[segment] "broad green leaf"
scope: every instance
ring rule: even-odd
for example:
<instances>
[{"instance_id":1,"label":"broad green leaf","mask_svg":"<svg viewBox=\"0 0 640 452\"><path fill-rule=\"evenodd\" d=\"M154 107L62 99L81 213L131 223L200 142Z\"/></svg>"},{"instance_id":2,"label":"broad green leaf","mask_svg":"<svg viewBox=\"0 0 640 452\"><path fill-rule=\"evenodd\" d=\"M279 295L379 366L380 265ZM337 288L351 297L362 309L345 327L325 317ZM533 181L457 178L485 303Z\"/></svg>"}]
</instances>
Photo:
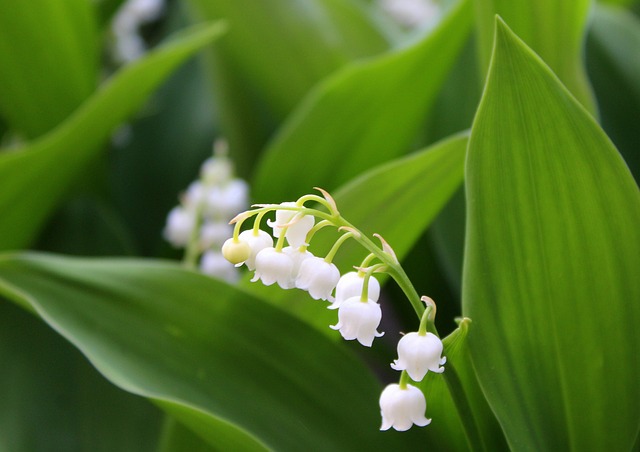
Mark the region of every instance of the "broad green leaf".
<instances>
[{"instance_id":1,"label":"broad green leaf","mask_svg":"<svg viewBox=\"0 0 640 452\"><path fill-rule=\"evenodd\" d=\"M104 376L122 389L151 399L211 444L223 450L315 450L319 445L326 450L399 450L408 448L412 441L429 438L424 430L416 430L406 435L390 435L379 432L379 382L352 354L286 313L228 285L170 264L126 259L100 260L76 259L33 254L7 255L0 259L0 293L35 313L78 348Z\"/></svg>"},{"instance_id":2,"label":"broad green leaf","mask_svg":"<svg viewBox=\"0 0 640 452\"><path fill-rule=\"evenodd\" d=\"M640 193L626 165L606 134L538 57L498 19L494 52L483 96L472 130L466 166L467 238L463 286L463 313L475 322L469 334L470 353L480 382L513 450L631 450L640 426L640 362L636 353L640 347L640 280L636 271L640 268Z\"/></svg>"},{"instance_id":3,"label":"broad green leaf","mask_svg":"<svg viewBox=\"0 0 640 452\"><path fill-rule=\"evenodd\" d=\"M172 418L167 416L157 452L210 452L216 450L189 429Z\"/></svg>"},{"instance_id":4,"label":"broad green leaf","mask_svg":"<svg viewBox=\"0 0 640 452\"><path fill-rule=\"evenodd\" d=\"M370 168L399 156L407 152L450 69L467 37L471 23L471 8L468 0L461 0L433 32L411 46L379 57L353 64L324 81L313 90L288 120L268 147L254 179L255 191L273 201L282 201L306 192L314 185L331 190Z\"/></svg>"},{"instance_id":5,"label":"broad green leaf","mask_svg":"<svg viewBox=\"0 0 640 452\"><path fill-rule=\"evenodd\" d=\"M583 63L583 46L590 9L594 0L573 0L569 1L549 0L475 0L478 31L478 41L483 69L488 67L492 47L495 16L499 14L527 44L543 58L560 79L586 108L594 113L597 109Z\"/></svg>"},{"instance_id":6,"label":"broad green leaf","mask_svg":"<svg viewBox=\"0 0 640 452\"><path fill-rule=\"evenodd\" d=\"M265 141L299 102L316 83L355 58L377 54L388 49L387 39L358 0L214 0L189 0L196 14L208 20L223 19L230 24L229 33L214 50L215 60L213 66L215 91L220 93L219 102L221 121L232 148L245 155L252 165Z\"/></svg>"},{"instance_id":7,"label":"broad green leaf","mask_svg":"<svg viewBox=\"0 0 640 452\"><path fill-rule=\"evenodd\" d=\"M48 215L72 182L97 153L115 127L135 111L144 101L151 92L173 69L198 50L220 35L224 28L220 23L211 25L200 25L152 52L145 58L125 68L85 103L61 125L37 141L22 148L0 153L0 179L2 186L0 193L0 211L4 214L0 225L0 249L20 248L28 245Z\"/></svg>"},{"instance_id":8,"label":"broad green leaf","mask_svg":"<svg viewBox=\"0 0 640 452\"><path fill-rule=\"evenodd\" d=\"M41 135L60 123L86 99L91 95L97 85L99 64L99 45L93 6L88 0L31 0L27 2L17 2L9 0L0 0L0 95L0 114L16 129L31 138Z\"/></svg>"},{"instance_id":9,"label":"broad green leaf","mask_svg":"<svg viewBox=\"0 0 640 452\"><path fill-rule=\"evenodd\" d=\"M122 391L106 381L86 360L79 352L42 322L10 303L0 299L0 401L0 450L10 452L56 451L137 452L154 450L160 428L161 413L146 400Z\"/></svg>"},{"instance_id":10,"label":"broad green leaf","mask_svg":"<svg viewBox=\"0 0 640 452\"><path fill-rule=\"evenodd\" d=\"M370 170L335 192L335 199L342 216L370 237L374 233L379 233L390 243L400 260L405 256L439 211L462 182L465 153L468 138L466 134L459 134L424 150ZM296 289L287 291L254 283L247 283L250 290L262 294L267 294L264 298L283 306L320 330L337 338L338 334L329 329L327 325L336 323L336 311L327 311L325 303L312 302L307 294ZM354 265L359 265L368 252L352 242L346 242L333 260L343 273L351 270ZM322 256L328 251L338 235L327 228L314 236L310 249L314 254Z\"/></svg>"},{"instance_id":11,"label":"broad green leaf","mask_svg":"<svg viewBox=\"0 0 640 452\"><path fill-rule=\"evenodd\" d=\"M630 12L612 7L598 6L594 10L590 31L587 42L587 66L598 101L602 125L604 129L614 142L625 159L637 181L640 180L640 129L636 126L640 113L640 20Z\"/></svg>"}]
</instances>

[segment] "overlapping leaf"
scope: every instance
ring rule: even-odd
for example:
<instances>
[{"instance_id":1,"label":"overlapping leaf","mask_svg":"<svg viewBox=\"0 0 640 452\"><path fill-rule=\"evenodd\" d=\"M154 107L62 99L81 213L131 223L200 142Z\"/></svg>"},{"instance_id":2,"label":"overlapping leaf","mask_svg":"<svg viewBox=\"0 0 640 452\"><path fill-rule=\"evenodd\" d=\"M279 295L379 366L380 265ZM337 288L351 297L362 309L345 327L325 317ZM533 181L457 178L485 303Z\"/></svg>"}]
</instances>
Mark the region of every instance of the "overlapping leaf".
<instances>
[{"instance_id":1,"label":"overlapping leaf","mask_svg":"<svg viewBox=\"0 0 640 452\"><path fill-rule=\"evenodd\" d=\"M258 2L251 0L189 0L198 15L209 20L225 19L230 25L230 32L215 50L214 78L225 134L235 152L243 158L242 166L252 168L258 154L266 140L314 85L329 74L356 58L376 54L388 48L387 38L360 2L351 0L262 0Z\"/></svg>"},{"instance_id":2,"label":"overlapping leaf","mask_svg":"<svg viewBox=\"0 0 640 452\"><path fill-rule=\"evenodd\" d=\"M432 33L411 46L380 57L349 66L324 81L314 89L287 121L269 146L254 178L255 191L271 200L282 200L308 192L310 186L319 186L331 190L370 168L399 156L407 152L449 70L466 40L471 24L471 6L467 0L461 0Z\"/></svg>"},{"instance_id":3,"label":"overlapping leaf","mask_svg":"<svg viewBox=\"0 0 640 452\"><path fill-rule=\"evenodd\" d=\"M640 283L636 270L640 267L640 192L618 152L606 135L540 59L502 23L498 21L495 48L486 87L471 133L466 170L468 222L463 294L464 315L473 318L474 326L469 335L469 346L480 383L507 436L511 448L519 450L630 450L636 439L640 417L640 362L637 358L640 336L637 326L640 321Z\"/></svg>"},{"instance_id":4,"label":"overlapping leaf","mask_svg":"<svg viewBox=\"0 0 640 452\"><path fill-rule=\"evenodd\" d=\"M225 450L234 447L250 450L268 448L278 450L312 450L318 447L334 450L352 450L364 447L371 450L395 450L407 448L414 440L427 437L419 430L403 435L390 435L379 432L378 382L357 359L301 322L256 298L210 278L183 270L173 265L131 260L86 260L32 255L10 256L0 258L0 291L7 297L33 311L77 347L111 381L125 390L150 398L213 445Z\"/></svg>"},{"instance_id":5,"label":"overlapping leaf","mask_svg":"<svg viewBox=\"0 0 640 452\"><path fill-rule=\"evenodd\" d=\"M637 121L640 116L640 20L630 12L621 9L599 5L595 8L587 43L587 66L598 100L602 125L604 129L614 142L629 166L637 181L640 180L640 130L637 126Z\"/></svg>"},{"instance_id":6,"label":"overlapping leaf","mask_svg":"<svg viewBox=\"0 0 640 452\"><path fill-rule=\"evenodd\" d=\"M523 0L519 1L503 0L475 0L476 5L478 32L478 41L483 67L487 68L492 47L494 20L496 14L500 15L527 44L541 56L580 102L593 113L597 109L583 63L583 46L590 9L593 2L589 0L558 1L554 0Z\"/></svg>"},{"instance_id":7,"label":"overlapping leaf","mask_svg":"<svg viewBox=\"0 0 640 452\"><path fill-rule=\"evenodd\" d=\"M27 2L18 2L2 0L0 4L0 90L0 113L15 129L29 137L40 136L61 122L94 91L98 79L99 47L93 5L85 0L34 0Z\"/></svg>"},{"instance_id":8,"label":"overlapping leaf","mask_svg":"<svg viewBox=\"0 0 640 452\"><path fill-rule=\"evenodd\" d=\"M25 147L0 154L0 179L2 186L0 193L0 211L4 214L0 226L0 249L9 249L27 246L47 216L52 210L69 185L95 155L114 128L135 111L151 92L173 69L199 49L209 43L223 31L221 24L199 26L148 55L145 59L125 68L62 124L44 137Z\"/></svg>"}]
</instances>

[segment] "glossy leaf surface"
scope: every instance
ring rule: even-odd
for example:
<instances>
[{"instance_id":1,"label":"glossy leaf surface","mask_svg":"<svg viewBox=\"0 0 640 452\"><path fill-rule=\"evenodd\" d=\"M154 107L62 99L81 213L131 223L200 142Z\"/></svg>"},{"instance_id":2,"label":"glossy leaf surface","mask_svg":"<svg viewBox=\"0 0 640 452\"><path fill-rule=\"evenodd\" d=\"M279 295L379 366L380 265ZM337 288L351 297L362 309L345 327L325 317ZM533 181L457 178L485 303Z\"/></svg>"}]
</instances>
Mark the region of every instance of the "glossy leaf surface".
<instances>
[{"instance_id":1,"label":"glossy leaf surface","mask_svg":"<svg viewBox=\"0 0 640 452\"><path fill-rule=\"evenodd\" d=\"M469 347L479 380L513 450L592 450L605 449L630 450L636 438L640 417L639 359L640 283L636 273L640 265L640 192L617 150L590 115L583 109L548 68L504 23L498 20L495 48L484 94L472 128L466 170L468 212L466 257L463 286L463 313L473 319L474 328L469 332Z\"/></svg>"},{"instance_id":2,"label":"glossy leaf surface","mask_svg":"<svg viewBox=\"0 0 640 452\"><path fill-rule=\"evenodd\" d=\"M407 435L385 435L379 431L378 382L355 357L294 318L237 289L204 276L184 270L174 265L135 260L92 260L32 255L7 255L0 260L0 291L8 298L33 311L73 344L113 383L130 392L150 398L211 444L227 451L231 446L246 450L260 450L266 447L279 450L313 449L318 443L333 450L351 450L362 447L373 450L405 448L424 431L414 431Z\"/></svg>"}]
</instances>

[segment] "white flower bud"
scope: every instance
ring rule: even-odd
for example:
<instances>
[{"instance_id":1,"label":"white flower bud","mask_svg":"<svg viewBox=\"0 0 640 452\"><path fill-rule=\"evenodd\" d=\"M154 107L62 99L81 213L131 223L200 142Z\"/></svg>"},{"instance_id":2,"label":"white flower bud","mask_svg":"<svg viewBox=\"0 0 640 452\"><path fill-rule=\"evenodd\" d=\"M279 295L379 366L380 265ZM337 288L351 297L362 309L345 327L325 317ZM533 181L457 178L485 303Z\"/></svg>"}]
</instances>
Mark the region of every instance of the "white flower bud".
<instances>
[{"instance_id":1,"label":"white flower bud","mask_svg":"<svg viewBox=\"0 0 640 452\"><path fill-rule=\"evenodd\" d=\"M441 341L436 335L429 333L422 335L416 332L406 334L400 340L397 347L398 353L398 359L391 364L392 368L399 371L406 370L410 377L415 381L421 381L429 370L433 372L440 373L444 372L444 367L439 367L446 363L446 357L441 357L443 349L443 345Z\"/></svg>"},{"instance_id":2,"label":"white flower bud","mask_svg":"<svg viewBox=\"0 0 640 452\"><path fill-rule=\"evenodd\" d=\"M331 294L340 278L340 274L338 269L335 264L326 262L323 258L313 256L303 261L295 282L296 287L303 290L307 290L312 298L317 299L327 300L331 298Z\"/></svg>"},{"instance_id":3,"label":"white flower bud","mask_svg":"<svg viewBox=\"0 0 640 452\"><path fill-rule=\"evenodd\" d=\"M381 394L379 402L381 411L382 423L380 430L387 430L392 427L398 431L406 431L414 424L418 426L427 426L432 420L425 417L426 405L426 400L421 390L414 386L409 384L403 389L397 384L390 384L385 388Z\"/></svg>"},{"instance_id":4,"label":"white flower bud","mask_svg":"<svg viewBox=\"0 0 640 452\"><path fill-rule=\"evenodd\" d=\"M200 269L204 274L224 280L228 282L235 282L239 279L239 275L238 271L221 253L213 251L207 251L202 256L200 263Z\"/></svg>"},{"instance_id":5,"label":"white flower bud","mask_svg":"<svg viewBox=\"0 0 640 452\"><path fill-rule=\"evenodd\" d=\"M183 247L188 244L192 231L195 226L195 216L193 212L180 206L177 206L170 211L167 218L167 223L164 232L165 239L176 247Z\"/></svg>"},{"instance_id":6,"label":"white flower bud","mask_svg":"<svg viewBox=\"0 0 640 452\"><path fill-rule=\"evenodd\" d=\"M375 302L370 299L363 302L360 296L356 296L348 299L341 303L338 313L338 323L329 327L335 330L339 330L345 340L352 340L356 339L364 346L371 347L374 338L384 335L376 330L380 323L382 314L380 306Z\"/></svg>"},{"instance_id":7,"label":"white flower bud","mask_svg":"<svg viewBox=\"0 0 640 452\"><path fill-rule=\"evenodd\" d=\"M237 266L241 265L250 257L251 253L251 247L245 240L230 238L226 240L221 249L222 254L226 260L233 264Z\"/></svg>"},{"instance_id":8,"label":"white flower bud","mask_svg":"<svg viewBox=\"0 0 640 452\"><path fill-rule=\"evenodd\" d=\"M306 245L306 236L313 227L315 223L314 217L309 215L298 216L294 219L299 212L286 210L276 210L276 217L275 221L268 220L267 224L273 228L273 233L274 237L279 238L284 225L294 222L287 228L285 236L289 244L293 247L298 247ZM280 203L282 206L295 207L297 203L291 202Z\"/></svg>"},{"instance_id":9,"label":"white flower bud","mask_svg":"<svg viewBox=\"0 0 640 452\"><path fill-rule=\"evenodd\" d=\"M264 249L257 254L255 261L255 275L251 281L254 282L260 279L264 285L269 286L276 282L281 288L286 289L293 288L292 272L294 263L291 257L281 251L278 251L274 248L270 247Z\"/></svg>"},{"instance_id":10,"label":"white flower bud","mask_svg":"<svg viewBox=\"0 0 640 452\"><path fill-rule=\"evenodd\" d=\"M239 235L239 239L247 243L251 250L249 255L244 262L249 270L255 270L255 262L257 254L265 248L273 247L273 239L266 231L258 230L256 235L252 229L241 232Z\"/></svg>"},{"instance_id":11,"label":"white flower bud","mask_svg":"<svg viewBox=\"0 0 640 452\"><path fill-rule=\"evenodd\" d=\"M364 275L360 275L359 272L348 272L341 277L336 286L335 299L332 305L329 306L329 309L335 309L339 308L342 302L349 298L361 295L363 290L364 280ZM378 281L375 277L370 277L368 285L368 298L374 301L378 301L380 293L380 285Z\"/></svg>"}]
</instances>

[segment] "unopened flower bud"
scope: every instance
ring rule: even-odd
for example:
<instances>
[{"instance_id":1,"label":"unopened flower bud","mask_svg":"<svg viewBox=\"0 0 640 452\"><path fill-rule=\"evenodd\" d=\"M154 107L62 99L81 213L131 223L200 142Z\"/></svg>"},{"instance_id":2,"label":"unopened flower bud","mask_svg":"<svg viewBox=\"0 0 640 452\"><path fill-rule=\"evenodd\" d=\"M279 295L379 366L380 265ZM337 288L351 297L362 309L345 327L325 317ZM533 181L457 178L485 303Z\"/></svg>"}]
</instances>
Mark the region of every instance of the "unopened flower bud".
<instances>
[{"instance_id":1,"label":"unopened flower bud","mask_svg":"<svg viewBox=\"0 0 640 452\"><path fill-rule=\"evenodd\" d=\"M240 265L246 261L250 257L251 253L251 248L246 241L232 238L226 240L222 247L222 255L230 262L235 265Z\"/></svg>"}]
</instances>

